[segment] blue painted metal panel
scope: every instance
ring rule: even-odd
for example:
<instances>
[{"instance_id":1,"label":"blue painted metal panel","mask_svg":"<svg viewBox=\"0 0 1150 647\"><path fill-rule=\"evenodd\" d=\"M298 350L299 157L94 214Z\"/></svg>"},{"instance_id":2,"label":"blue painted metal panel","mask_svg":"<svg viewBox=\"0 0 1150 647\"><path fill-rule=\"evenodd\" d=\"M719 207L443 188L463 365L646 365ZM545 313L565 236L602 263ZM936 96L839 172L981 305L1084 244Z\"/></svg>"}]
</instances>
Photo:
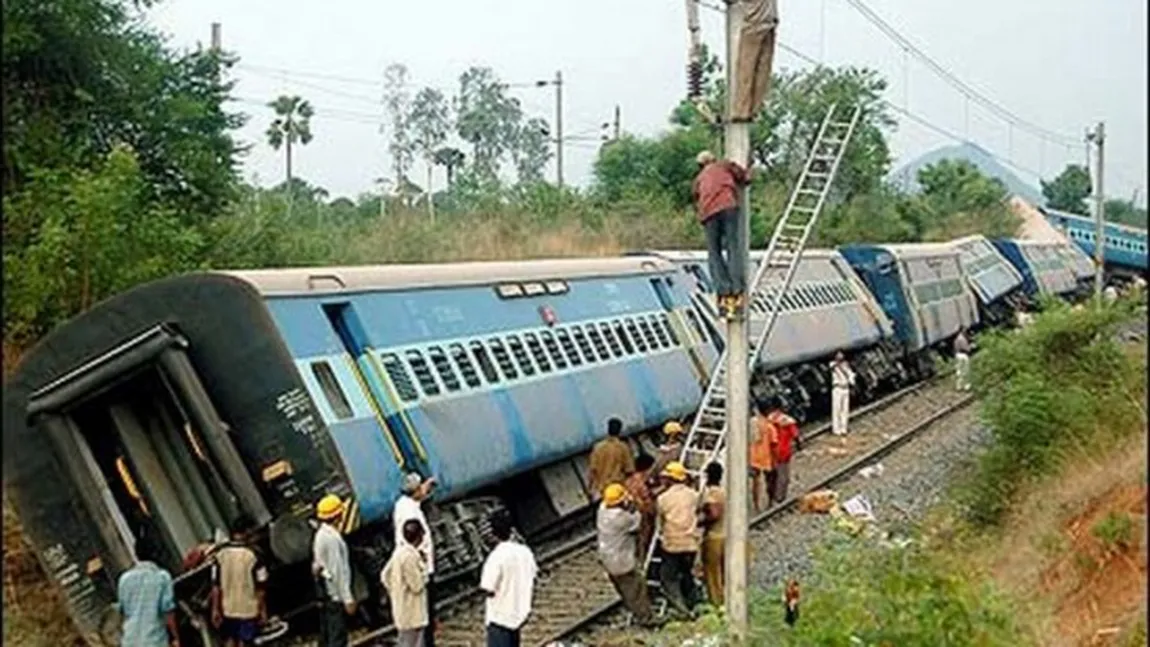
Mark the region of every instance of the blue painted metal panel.
<instances>
[{"instance_id":1,"label":"blue painted metal panel","mask_svg":"<svg viewBox=\"0 0 1150 647\"><path fill-rule=\"evenodd\" d=\"M1104 226L1105 243L1104 252L1104 259L1107 264L1120 266L1129 269L1144 271L1148 269L1147 238L1147 230L1107 222ZM1051 225L1065 232L1077 246L1093 258L1095 251L1095 223L1093 219L1079 215L1062 212L1050 209L1041 209Z\"/></svg>"},{"instance_id":2,"label":"blue painted metal panel","mask_svg":"<svg viewBox=\"0 0 1150 647\"><path fill-rule=\"evenodd\" d=\"M895 336L912 351L921 347L920 334L905 296L900 272L893 255L881 247L866 245L852 245L838 248L839 251L867 286L883 311L895 326Z\"/></svg>"},{"instance_id":3,"label":"blue painted metal panel","mask_svg":"<svg viewBox=\"0 0 1150 647\"><path fill-rule=\"evenodd\" d=\"M391 450L375 418L349 420L328 425L330 432L350 479L363 522L368 523L386 518L390 513L393 505L400 492L401 472L393 457Z\"/></svg>"},{"instance_id":4,"label":"blue painted metal panel","mask_svg":"<svg viewBox=\"0 0 1150 647\"><path fill-rule=\"evenodd\" d=\"M1008 239L992 239L991 243L1014 267L1023 277L1023 291L1031 298L1038 296L1039 288L1033 270L1028 261L1024 258L1020 249L1015 241Z\"/></svg>"}]
</instances>

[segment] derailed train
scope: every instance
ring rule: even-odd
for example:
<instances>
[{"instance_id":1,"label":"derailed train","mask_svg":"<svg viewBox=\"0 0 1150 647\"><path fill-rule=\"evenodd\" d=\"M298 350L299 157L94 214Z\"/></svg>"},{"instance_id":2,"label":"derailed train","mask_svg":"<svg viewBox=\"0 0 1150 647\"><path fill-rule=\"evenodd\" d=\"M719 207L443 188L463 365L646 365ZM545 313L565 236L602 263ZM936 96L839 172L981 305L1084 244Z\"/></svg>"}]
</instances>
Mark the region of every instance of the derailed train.
<instances>
[{"instance_id":1,"label":"derailed train","mask_svg":"<svg viewBox=\"0 0 1150 647\"><path fill-rule=\"evenodd\" d=\"M508 509L528 538L544 538L588 510L586 455L612 416L621 419L631 441L653 450L649 429L692 415L724 343L701 252L649 252L621 258L194 273L156 281L111 298L55 330L25 356L4 388L4 483L45 570L63 592L73 619L89 644L106 644L117 576L131 565L136 541L152 541L175 578L185 620L202 614L205 569L184 566L184 557L245 513L261 526L261 549L272 566L271 611L284 613L306 601L312 506L324 494L335 493L351 502L345 523L361 598L378 596L376 573L390 549L390 513L404 470L435 476L439 483L431 513L440 583L465 580L490 545L485 519L495 509ZM1088 283L1093 267L1075 247L975 237L944 244L860 245L805 251L767 348L752 377L756 394L777 393L799 419L819 414L828 402L827 362L836 350L845 350L859 376L857 402L931 374L936 356L962 327L999 324L1043 293L1071 296Z\"/></svg>"}]
</instances>

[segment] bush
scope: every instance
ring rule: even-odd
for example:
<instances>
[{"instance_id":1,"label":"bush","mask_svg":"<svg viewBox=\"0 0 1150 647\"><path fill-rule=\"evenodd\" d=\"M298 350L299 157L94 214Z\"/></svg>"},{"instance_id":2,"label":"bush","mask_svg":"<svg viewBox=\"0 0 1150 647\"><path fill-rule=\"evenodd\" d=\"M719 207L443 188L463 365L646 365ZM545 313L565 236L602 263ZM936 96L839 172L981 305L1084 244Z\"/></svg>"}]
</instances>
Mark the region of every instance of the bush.
<instances>
[{"instance_id":1,"label":"bush","mask_svg":"<svg viewBox=\"0 0 1150 647\"><path fill-rule=\"evenodd\" d=\"M994 443L979 459L978 472L959 497L971 520L979 525L995 524L1003 518L1020 486L1028 480L1052 472L1069 452L1087 450L1112 440L1124 430L1137 429L1145 414L1142 402L1145 384L1143 369L1123 351L1115 339L1116 326L1128 317L1128 309L1122 306L1073 310L1064 304L1050 302L1031 327L1021 332L994 332L980 339L982 350L973 360L974 387L981 400L981 417L993 433Z\"/></svg>"}]
</instances>

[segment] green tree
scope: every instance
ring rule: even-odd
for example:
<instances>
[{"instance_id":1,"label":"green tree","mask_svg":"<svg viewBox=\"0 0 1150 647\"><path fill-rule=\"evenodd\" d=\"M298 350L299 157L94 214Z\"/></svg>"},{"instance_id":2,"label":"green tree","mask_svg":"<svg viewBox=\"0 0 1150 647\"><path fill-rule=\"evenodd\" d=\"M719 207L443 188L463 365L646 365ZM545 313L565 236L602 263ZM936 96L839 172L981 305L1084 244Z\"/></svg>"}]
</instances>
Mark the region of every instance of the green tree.
<instances>
[{"instance_id":1,"label":"green tree","mask_svg":"<svg viewBox=\"0 0 1150 647\"><path fill-rule=\"evenodd\" d=\"M413 133L415 146L421 153L425 161L427 173L427 184L426 188L427 204L430 217L434 219L433 180L433 171L436 164L436 154L446 141L450 127L449 105L443 94L438 90L431 88L424 88L415 96L410 115L410 123Z\"/></svg>"},{"instance_id":2,"label":"green tree","mask_svg":"<svg viewBox=\"0 0 1150 647\"><path fill-rule=\"evenodd\" d=\"M384 129L390 131L388 150L392 158L396 186L403 186L408 180L408 174L413 164L416 145L413 139L411 118L412 102L408 87L409 79L406 65L396 63L388 66L384 72L384 87L383 102L388 122Z\"/></svg>"},{"instance_id":3,"label":"green tree","mask_svg":"<svg viewBox=\"0 0 1150 647\"><path fill-rule=\"evenodd\" d=\"M465 158L465 154L457 148L449 147L441 147L435 151L433 158L436 164L444 167L446 172L448 188L452 188L455 172L464 164Z\"/></svg>"},{"instance_id":4,"label":"green tree","mask_svg":"<svg viewBox=\"0 0 1150 647\"><path fill-rule=\"evenodd\" d=\"M899 208L917 239L942 240L977 233L992 237L1011 236L1017 229L1018 221L1006 204L1010 192L1000 180L986 176L969 161L945 159L919 169L917 177L921 192L900 202Z\"/></svg>"},{"instance_id":5,"label":"green tree","mask_svg":"<svg viewBox=\"0 0 1150 647\"><path fill-rule=\"evenodd\" d=\"M697 171L695 157L700 150L713 147L715 143L706 127L697 126L689 128L678 128L656 138L644 138L626 135L602 148L593 165L594 191L599 198L608 202L642 197L667 196L678 206L685 207L692 203L692 184Z\"/></svg>"},{"instance_id":6,"label":"green tree","mask_svg":"<svg viewBox=\"0 0 1150 647\"><path fill-rule=\"evenodd\" d=\"M1083 165L1070 164L1056 177L1050 181L1041 180L1041 188L1047 206L1053 209L1084 215L1089 214L1086 200L1092 193L1091 177L1087 169Z\"/></svg>"},{"instance_id":7,"label":"green tree","mask_svg":"<svg viewBox=\"0 0 1150 647\"><path fill-rule=\"evenodd\" d=\"M1105 216L1108 221L1144 229L1148 228L1147 210L1136 206L1132 201L1117 199L1107 199L1105 203Z\"/></svg>"},{"instance_id":8,"label":"green tree","mask_svg":"<svg viewBox=\"0 0 1150 647\"><path fill-rule=\"evenodd\" d=\"M511 151L519 182L524 183L539 182L543 180L543 171L552 155L552 149L550 145L548 125L542 118L532 118L520 125L516 132Z\"/></svg>"},{"instance_id":9,"label":"green tree","mask_svg":"<svg viewBox=\"0 0 1150 647\"><path fill-rule=\"evenodd\" d=\"M268 104L274 111L276 115L266 132L267 141L277 152L282 146L285 150L285 182L290 185L292 181L292 146L297 142L301 145L307 145L312 139L310 120L314 113L310 103L297 96L282 95Z\"/></svg>"},{"instance_id":10,"label":"green tree","mask_svg":"<svg viewBox=\"0 0 1150 647\"><path fill-rule=\"evenodd\" d=\"M471 67L461 75L459 91L455 98L456 128L458 135L472 146L470 182L486 187L498 186L498 174L503 158L512 151L522 118L522 110L518 101L506 95L506 87L489 67Z\"/></svg>"}]
</instances>

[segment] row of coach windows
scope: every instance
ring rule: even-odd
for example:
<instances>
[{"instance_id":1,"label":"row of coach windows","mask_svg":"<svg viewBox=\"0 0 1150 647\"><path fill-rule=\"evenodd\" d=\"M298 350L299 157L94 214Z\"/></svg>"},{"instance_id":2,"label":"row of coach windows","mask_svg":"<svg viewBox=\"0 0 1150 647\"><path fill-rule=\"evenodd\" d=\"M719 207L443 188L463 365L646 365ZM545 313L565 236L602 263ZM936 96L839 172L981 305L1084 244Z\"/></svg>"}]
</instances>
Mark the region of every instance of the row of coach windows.
<instances>
[{"instance_id":1,"label":"row of coach windows","mask_svg":"<svg viewBox=\"0 0 1150 647\"><path fill-rule=\"evenodd\" d=\"M973 276L978 275L997 265L998 261L997 257L992 254L988 254L977 258L971 263L969 269L969 274Z\"/></svg>"},{"instance_id":2,"label":"row of coach windows","mask_svg":"<svg viewBox=\"0 0 1150 647\"><path fill-rule=\"evenodd\" d=\"M921 285L915 287L915 293L920 305L951 298L958 296L962 293L962 285L960 280L956 279L951 279L927 284Z\"/></svg>"},{"instance_id":3,"label":"row of coach windows","mask_svg":"<svg viewBox=\"0 0 1150 647\"><path fill-rule=\"evenodd\" d=\"M852 302L856 299L846 283L806 283L790 287L782 298L782 311L791 311L809 308L816 308ZM765 309L766 304L759 302L760 306Z\"/></svg>"},{"instance_id":4,"label":"row of coach windows","mask_svg":"<svg viewBox=\"0 0 1150 647\"><path fill-rule=\"evenodd\" d=\"M484 340L474 340L381 354L382 365L402 401L411 402L422 396L429 397L546 374L677 347L681 343L666 314L631 316L613 321L568 325L549 329L490 337Z\"/></svg>"},{"instance_id":5,"label":"row of coach windows","mask_svg":"<svg viewBox=\"0 0 1150 647\"><path fill-rule=\"evenodd\" d=\"M1147 244L1145 243L1118 238L1111 236L1106 236L1106 245L1114 248L1143 253L1147 253ZM1094 233L1075 229L1069 231L1072 238L1088 241L1093 241L1095 237Z\"/></svg>"}]
</instances>

